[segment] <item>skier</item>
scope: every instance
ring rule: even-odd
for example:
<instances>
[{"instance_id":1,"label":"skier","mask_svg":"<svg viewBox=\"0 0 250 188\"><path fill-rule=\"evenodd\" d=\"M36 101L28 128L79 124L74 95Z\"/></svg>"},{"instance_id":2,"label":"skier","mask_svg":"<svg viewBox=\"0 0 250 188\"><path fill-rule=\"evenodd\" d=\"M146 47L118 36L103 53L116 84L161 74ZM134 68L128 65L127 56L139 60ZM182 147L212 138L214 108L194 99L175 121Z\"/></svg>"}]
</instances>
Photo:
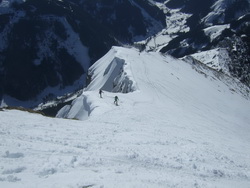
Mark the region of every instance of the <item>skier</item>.
<instances>
[{"instance_id":1,"label":"skier","mask_svg":"<svg viewBox=\"0 0 250 188\"><path fill-rule=\"evenodd\" d=\"M114 103L117 107L118 105L118 100L119 100L117 96L116 95L114 99Z\"/></svg>"},{"instance_id":2,"label":"skier","mask_svg":"<svg viewBox=\"0 0 250 188\"><path fill-rule=\"evenodd\" d=\"M102 93L104 93L100 88L99 93L101 99L102 97Z\"/></svg>"}]
</instances>

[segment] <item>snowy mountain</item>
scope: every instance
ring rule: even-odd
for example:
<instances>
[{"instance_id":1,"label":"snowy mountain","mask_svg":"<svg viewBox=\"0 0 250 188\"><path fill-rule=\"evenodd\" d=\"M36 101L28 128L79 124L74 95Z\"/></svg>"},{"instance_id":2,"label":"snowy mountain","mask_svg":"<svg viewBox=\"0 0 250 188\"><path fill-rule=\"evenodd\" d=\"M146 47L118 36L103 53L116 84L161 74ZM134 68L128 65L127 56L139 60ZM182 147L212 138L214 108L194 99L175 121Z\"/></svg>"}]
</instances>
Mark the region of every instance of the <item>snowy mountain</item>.
<instances>
[{"instance_id":1,"label":"snowy mountain","mask_svg":"<svg viewBox=\"0 0 250 188\"><path fill-rule=\"evenodd\" d=\"M166 25L166 21L165 14L155 5L151 1L145 0L108 0L104 1L94 0L82 0L81 4L85 11L86 11L101 23L110 29L114 33L118 40L125 44L130 43L137 41L143 40L157 33L163 29Z\"/></svg>"},{"instance_id":2,"label":"snowy mountain","mask_svg":"<svg viewBox=\"0 0 250 188\"><path fill-rule=\"evenodd\" d=\"M0 109L0 187L15 188L35 187L40 188L105 188L147 187L154 188L166 187L175 188L212 187L233 188L237 187L250 188L250 119L249 114L250 108L249 23L249 0L186 0L52 0L0 0L0 92L1 106L8 105L33 107L42 102L50 101L39 105L35 110L40 110L54 104L58 110L56 119L18 110ZM128 48L111 46L128 44L136 46ZM118 106L114 104L114 96L119 97ZM103 98L99 97L99 89L103 90ZM50 100L57 96L57 101Z\"/></svg>"},{"instance_id":3,"label":"snowy mountain","mask_svg":"<svg viewBox=\"0 0 250 188\"><path fill-rule=\"evenodd\" d=\"M13 187L25 188L29 187L48 188L91 187L95 188L106 187L112 188L139 187L159 188L164 187L177 188L210 187L233 188L237 187L246 188L250 187L250 139L249 135L250 127L250 102L249 89L236 79L214 70L197 61L186 62L158 52L140 52L133 48L114 47L90 68L91 82L73 102L60 110L57 116L85 120L81 121L68 119L50 118L15 110L6 110L0 111L0 132L1 136L0 153L0 187ZM114 95L119 97L119 106L114 105ZM102 99L98 94L100 87L104 91Z\"/></svg>"},{"instance_id":4,"label":"snowy mountain","mask_svg":"<svg viewBox=\"0 0 250 188\"><path fill-rule=\"evenodd\" d=\"M19 0L1 0L0 5L0 95L1 104L12 106L21 106L33 108L42 102L47 103L54 99L58 101L68 95L72 96L88 84L88 68L96 61L108 52L112 46L134 46L143 51L155 51L181 58L190 62L192 58L194 62L199 61L216 70L221 71L240 80L245 85L250 86L250 57L249 22L250 2L246 0L209 0L205 1L195 0L107 0L103 1L95 0L29 0L25 1ZM213 57L207 54L216 55Z\"/></svg>"},{"instance_id":5,"label":"snowy mountain","mask_svg":"<svg viewBox=\"0 0 250 188\"><path fill-rule=\"evenodd\" d=\"M150 48L164 53L170 54L178 58L197 53L202 52L202 54L209 53L210 50L215 50L220 48L229 60L228 62L219 62L227 64L223 67L229 67L229 73L243 82L246 85L250 86L250 58L249 25L250 21L249 17L250 9L250 2L247 0L215 0L205 1L191 0L184 2L177 0L171 0L162 5L161 6L167 14L167 29L154 39L162 38L162 34L171 36L171 38L168 37L165 44L158 45L156 49L151 43ZM228 73L227 69L225 73Z\"/></svg>"},{"instance_id":6,"label":"snowy mountain","mask_svg":"<svg viewBox=\"0 0 250 188\"><path fill-rule=\"evenodd\" d=\"M210 0L206 1L190 0L185 2L178 0L170 0L168 1L155 1L157 6L166 14L166 28L157 34L147 39L147 40L138 42L137 45L142 46L147 51L160 51L160 52L172 55L178 58L182 58L186 56L192 56L194 59L193 53L197 57L198 52L203 52L198 56L200 57L205 54L207 54L214 50L223 51L223 53L214 58L210 59L211 60L215 59L215 62L212 61L209 63L211 68L216 66L218 59L228 59L228 61L219 62L219 64L225 63L224 67L229 67L223 72L237 78L246 85L250 86L250 61L249 22L250 2L246 0L239 1L229 0ZM225 58L219 58L224 54ZM206 59L204 57L195 60ZM206 64L207 60L206 60L201 62Z\"/></svg>"},{"instance_id":7,"label":"snowy mountain","mask_svg":"<svg viewBox=\"0 0 250 188\"><path fill-rule=\"evenodd\" d=\"M15 1L5 0L0 3L0 67L0 99L4 99L5 103L11 106L18 106L33 107L40 103L71 92L81 89L86 86L86 73L90 65L101 57L114 45L131 44L136 38L145 39L150 35L159 31L165 27L165 15L155 6L150 6L147 1L143 2L135 0L131 1L117 1L114 5L113 1L86 1L65 0L61 1L55 0L41 0ZM126 13L130 11L130 18ZM153 16L156 12L158 16Z\"/></svg>"},{"instance_id":8,"label":"snowy mountain","mask_svg":"<svg viewBox=\"0 0 250 188\"><path fill-rule=\"evenodd\" d=\"M83 87L85 82L86 73L94 55L99 56L108 51L111 46L116 44L114 40L106 30L93 22L84 27L89 22L91 22L91 17L75 5L68 1L43 1L33 0L18 4L14 3L9 7L0 7L1 16L1 38L0 51L1 67L0 75L1 87L0 92L7 104L12 105L30 106L29 100L39 104L44 99L64 94L66 92L71 92ZM99 40L93 40L93 44L88 42L90 33L97 36L97 32L92 32L92 28L99 29L103 31L102 39L106 38L105 44ZM93 49L98 47L103 49L92 54ZM20 100L19 104L14 99Z\"/></svg>"},{"instance_id":9,"label":"snowy mountain","mask_svg":"<svg viewBox=\"0 0 250 188\"><path fill-rule=\"evenodd\" d=\"M136 50L113 47L107 54L93 65L89 70L89 75L91 75L91 81L87 88L83 89L83 94L73 102L71 106L66 106L59 112L58 117L82 119L82 120L91 115L99 105L93 102L90 98L96 98L98 89L102 89L108 92L129 93L138 91L140 87L138 83L141 79L153 87L150 89L154 91L154 87L159 86L160 88L157 87L156 96L160 97L162 95L166 95L170 98L174 99L178 93L190 91L190 96L191 96L198 100L204 98L210 103L210 101L207 96L207 92L211 88L202 89L201 84L197 85L193 83L197 82L192 79L194 72L190 66L183 62L172 58L171 56L163 56L157 52L153 52L149 53L145 52L141 53ZM204 77L211 79L219 80L229 87L229 91L234 91L249 99L249 89L238 81L227 75L210 70L209 68L200 64L194 64L191 60L192 67ZM144 78L146 75L142 78L142 74L159 74L155 79L153 75L149 78ZM173 78L177 80L172 84L174 88L169 87L168 84ZM224 98L224 92L218 88L222 86L217 86L215 91L223 93L222 98ZM193 100L188 99L181 99L182 103L190 102ZM171 72L172 69L178 69L178 74L174 75L175 73ZM172 89L175 93L172 95L167 95ZM146 71L145 69L146 63L149 63ZM204 91L203 95L201 95L200 90ZM155 94L149 97L154 99ZM185 65L189 67L189 69L185 69ZM195 91L199 91L196 96ZM95 90L96 94L91 91ZM181 76L183 82L180 81ZM80 100L80 104L76 102ZM183 72L183 69L188 72ZM197 80L202 79L198 77Z\"/></svg>"}]
</instances>

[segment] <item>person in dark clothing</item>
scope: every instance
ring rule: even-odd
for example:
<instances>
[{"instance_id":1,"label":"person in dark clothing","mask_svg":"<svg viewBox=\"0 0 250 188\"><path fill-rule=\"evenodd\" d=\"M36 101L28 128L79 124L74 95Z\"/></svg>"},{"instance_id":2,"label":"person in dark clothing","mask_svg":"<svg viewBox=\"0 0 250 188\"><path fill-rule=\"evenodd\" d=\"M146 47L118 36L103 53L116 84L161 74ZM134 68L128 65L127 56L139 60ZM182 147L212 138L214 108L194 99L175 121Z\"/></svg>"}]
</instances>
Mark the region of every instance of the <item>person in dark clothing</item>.
<instances>
[{"instance_id":1,"label":"person in dark clothing","mask_svg":"<svg viewBox=\"0 0 250 188\"><path fill-rule=\"evenodd\" d=\"M114 103L117 107L118 105L118 100L119 100L117 96L116 95L114 99Z\"/></svg>"},{"instance_id":2,"label":"person in dark clothing","mask_svg":"<svg viewBox=\"0 0 250 188\"><path fill-rule=\"evenodd\" d=\"M102 93L104 93L100 88L99 93L101 99L102 97Z\"/></svg>"}]
</instances>

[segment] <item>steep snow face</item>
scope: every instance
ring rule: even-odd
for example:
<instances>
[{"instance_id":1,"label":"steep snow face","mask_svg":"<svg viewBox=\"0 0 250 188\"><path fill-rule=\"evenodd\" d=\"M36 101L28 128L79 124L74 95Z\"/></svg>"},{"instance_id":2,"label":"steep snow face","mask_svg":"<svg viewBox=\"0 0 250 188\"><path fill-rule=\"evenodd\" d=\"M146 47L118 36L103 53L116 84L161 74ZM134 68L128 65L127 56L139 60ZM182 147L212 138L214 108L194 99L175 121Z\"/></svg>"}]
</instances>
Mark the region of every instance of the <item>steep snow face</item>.
<instances>
[{"instance_id":1,"label":"steep snow face","mask_svg":"<svg viewBox=\"0 0 250 188\"><path fill-rule=\"evenodd\" d=\"M114 47L105 55L105 56L98 61L91 67L90 66L89 73L88 73L91 77L91 82L87 88L85 89L88 90L95 90L102 89L111 92L119 92L126 93L137 90L136 89L136 84L134 80L133 81L133 76L131 71L130 68L130 63L125 60L123 56L123 52L118 49L120 48Z\"/></svg>"},{"instance_id":2,"label":"steep snow face","mask_svg":"<svg viewBox=\"0 0 250 188\"><path fill-rule=\"evenodd\" d=\"M219 36L220 36L223 31L228 28L230 28L230 25L228 24L224 24L226 25L218 25L209 27L204 29L205 34L210 37L211 42Z\"/></svg>"},{"instance_id":3,"label":"steep snow face","mask_svg":"<svg viewBox=\"0 0 250 188\"><path fill-rule=\"evenodd\" d=\"M207 51L196 53L191 55L192 57L208 66L209 67L215 70L224 72L225 73L229 75L230 75L230 73L228 65L229 65L231 60L226 49L218 48L219 49L215 49ZM184 57L184 61L185 59L188 61L186 57Z\"/></svg>"},{"instance_id":4,"label":"steep snow face","mask_svg":"<svg viewBox=\"0 0 250 188\"><path fill-rule=\"evenodd\" d=\"M114 47L110 52L91 67L92 82L74 102L61 111L62 117L85 119L85 121L79 121L44 117L40 115L8 110L0 111L0 187L17 188L35 187L40 188L99 187L118 188L144 187L157 188L175 187L179 188L208 187L233 188L237 187L246 188L250 187L250 139L249 135L250 127L250 101L238 92L243 90L238 83L233 81L229 84L222 81L227 77L215 71L194 64L190 65L180 60L154 52L148 53L140 53L136 50ZM113 93L112 82L113 77L116 83L116 77L121 81L127 78L131 84L126 88L131 88L130 93ZM98 90L105 86L103 98L99 97ZM114 105L114 95L119 97L118 106Z\"/></svg>"},{"instance_id":5,"label":"steep snow face","mask_svg":"<svg viewBox=\"0 0 250 188\"><path fill-rule=\"evenodd\" d=\"M101 106L97 103L103 103L102 100L96 100L94 96L98 96L98 90L103 89L110 98L114 97L114 92L124 93L133 92L127 96L135 96L151 104L157 104L155 108L169 106L173 107L172 112L176 109L176 114L183 113L182 104L186 107L187 112L184 110L187 114L194 111L198 113L204 110L213 109L215 105L217 109L223 111L220 107L227 105L228 102L224 95L230 95L227 97L237 97L241 98L240 93L244 93L246 98L249 98L247 92L248 88L241 84L238 87L236 83L231 77L229 81L224 82L221 75L217 76L217 71L207 70L197 70L200 74L193 71L190 65L169 56L163 56L159 53L155 52L148 53L144 52L141 53L136 50L114 47L108 53L90 68L91 82L89 86L84 90L80 101L85 105L79 105L77 102L73 102L71 106L66 106L58 113L57 117L85 119ZM217 50L205 55L206 56L213 57L217 59L222 58L223 50ZM217 60L217 66L214 62L211 67L218 70L223 69L227 72L226 64L220 64L221 60ZM200 106L196 101L202 101L204 109L195 105ZM201 60L202 54L194 56ZM124 98L128 97L125 95L117 94ZM229 104L228 109L235 109ZM205 78L207 77L215 81L212 81ZM207 94L211 91L211 97ZM218 101L224 104L217 104ZM82 106L86 109L82 111ZM126 100L131 101L130 97ZM210 114L207 118L211 118ZM208 65L212 62L207 62ZM105 107L107 106L106 100ZM224 79L228 80L229 78Z\"/></svg>"},{"instance_id":6,"label":"steep snow face","mask_svg":"<svg viewBox=\"0 0 250 188\"><path fill-rule=\"evenodd\" d=\"M88 86L84 91L89 91L98 92L99 89L109 92L114 92L127 93L132 92L138 90L137 84L132 75L130 62L126 61L124 57L130 55L117 47L113 47L105 56L98 61L90 68L88 73L91 78L91 82ZM72 103L71 107L67 105L61 109L58 113L57 117L74 118L84 120L88 118L93 111L97 111L99 106L98 104L100 101L92 97L93 93L91 92L84 92L83 95L78 98ZM135 51L131 52L140 53ZM107 106L105 104L105 109ZM80 101L80 103L76 101Z\"/></svg>"},{"instance_id":7,"label":"steep snow face","mask_svg":"<svg viewBox=\"0 0 250 188\"><path fill-rule=\"evenodd\" d=\"M233 19L237 19L241 16L248 13L249 12L250 4L249 0L216 0L211 8L212 11L206 16L204 17L202 21L207 25L212 25L215 23L213 22L220 23L224 23L228 21L227 19L229 18Z\"/></svg>"},{"instance_id":8,"label":"steep snow face","mask_svg":"<svg viewBox=\"0 0 250 188\"><path fill-rule=\"evenodd\" d=\"M224 15L225 17L225 11L228 7L232 5L232 3L236 0L219 0L215 1L214 5L211 7L213 11L207 15L204 19L206 23L211 23L211 25L213 21L217 19L219 23L223 23L225 18Z\"/></svg>"},{"instance_id":9,"label":"steep snow face","mask_svg":"<svg viewBox=\"0 0 250 188\"><path fill-rule=\"evenodd\" d=\"M141 44L145 45L145 50L148 51L159 51L166 45L174 38L179 35L177 34L180 33L186 33L190 31L190 29L188 25L187 24L187 19L193 15L191 14L183 13L180 8L172 9L168 8L164 3L165 2L153 2L149 1L155 4L161 10L165 13L166 17L165 16L166 23L166 27L156 34L150 36L150 37L145 40L137 42L139 43L137 44Z\"/></svg>"},{"instance_id":10,"label":"steep snow face","mask_svg":"<svg viewBox=\"0 0 250 188\"><path fill-rule=\"evenodd\" d=\"M170 0L166 1L157 1L156 5L166 13L166 20L167 26L164 30L148 40L146 40L144 49L151 51L159 51L163 53L169 54L179 58L196 53L220 48L227 48L228 54L226 58L230 57L228 65L231 75L238 79L243 83L249 86L250 81L249 80L249 42L247 42L249 37L249 22L250 0L208 0L204 1L194 0L183 1L177 0ZM203 62L207 65L207 59ZM224 64L223 60L220 64Z\"/></svg>"}]
</instances>

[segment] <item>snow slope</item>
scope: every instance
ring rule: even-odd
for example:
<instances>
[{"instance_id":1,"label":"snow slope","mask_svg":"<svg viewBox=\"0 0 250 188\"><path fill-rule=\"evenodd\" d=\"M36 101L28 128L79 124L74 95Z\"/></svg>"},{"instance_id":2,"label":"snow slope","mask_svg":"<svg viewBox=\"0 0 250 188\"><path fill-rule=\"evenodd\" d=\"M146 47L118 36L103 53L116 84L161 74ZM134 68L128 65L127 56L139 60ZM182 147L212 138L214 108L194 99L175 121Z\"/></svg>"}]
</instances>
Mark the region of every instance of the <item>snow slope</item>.
<instances>
[{"instance_id":1,"label":"snow slope","mask_svg":"<svg viewBox=\"0 0 250 188\"><path fill-rule=\"evenodd\" d=\"M215 23L225 23L227 14L225 14L226 11L230 9L234 9L234 13L233 15L234 19L236 19L244 15L245 14L249 13L249 0L244 1L234 0L215 0L213 5L209 14L205 16L202 20L206 25L210 25L211 26ZM238 5L243 3L243 6L239 6L238 8L236 3L237 1Z\"/></svg>"},{"instance_id":2,"label":"snow slope","mask_svg":"<svg viewBox=\"0 0 250 188\"><path fill-rule=\"evenodd\" d=\"M245 87L233 83L229 85L223 81L223 76L217 76L213 70L198 69L183 61L154 52L148 53L144 52L140 53L136 50L114 47L102 58L91 67L92 82L72 104L63 108L57 116L63 117L76 118L86 121L43 117L41 115L12 110L0 111L0 187L11 187L25 188L29 187L68 188L92 187L96 188L139 187L181 187L237 187L248 188L250 184L250 119L249 115L250 107L249 96L244 96L240 93ZM119 106L113 105L113 99L116 94L119 98ZM101 87L104 91L103 99L99 97L98 91Z\"/></svg>"},{"instance_id":3,"label":"snow slope","mask_svg":"<svg viewBox=\"0 0 250 188\"><path fill-rule=\"evenodd\" d=\"M230 28L230 25L228 24L224 24L226 25L216 25L209 27L205 28L204 31L207 36L209 36L211 41L212 41L222 34L222 33L225 29Z\"/></svg>"},{"instance_id":4,"label":"snow slope","mask_svg":"<svg viewBox=\"0 0 250 188\"><path fill-rule=\"evenodd\" d=\"M200 52L190 55L191 56L197 60L203 63L207 66L218 71L221 71L229 75L230 75L230 73L228 65L231 61L227 50L223 48L218 48L210 50L201 52ZM184 60L187 58L185 57L182 59Z\"/></svg>"}]
</instances>

